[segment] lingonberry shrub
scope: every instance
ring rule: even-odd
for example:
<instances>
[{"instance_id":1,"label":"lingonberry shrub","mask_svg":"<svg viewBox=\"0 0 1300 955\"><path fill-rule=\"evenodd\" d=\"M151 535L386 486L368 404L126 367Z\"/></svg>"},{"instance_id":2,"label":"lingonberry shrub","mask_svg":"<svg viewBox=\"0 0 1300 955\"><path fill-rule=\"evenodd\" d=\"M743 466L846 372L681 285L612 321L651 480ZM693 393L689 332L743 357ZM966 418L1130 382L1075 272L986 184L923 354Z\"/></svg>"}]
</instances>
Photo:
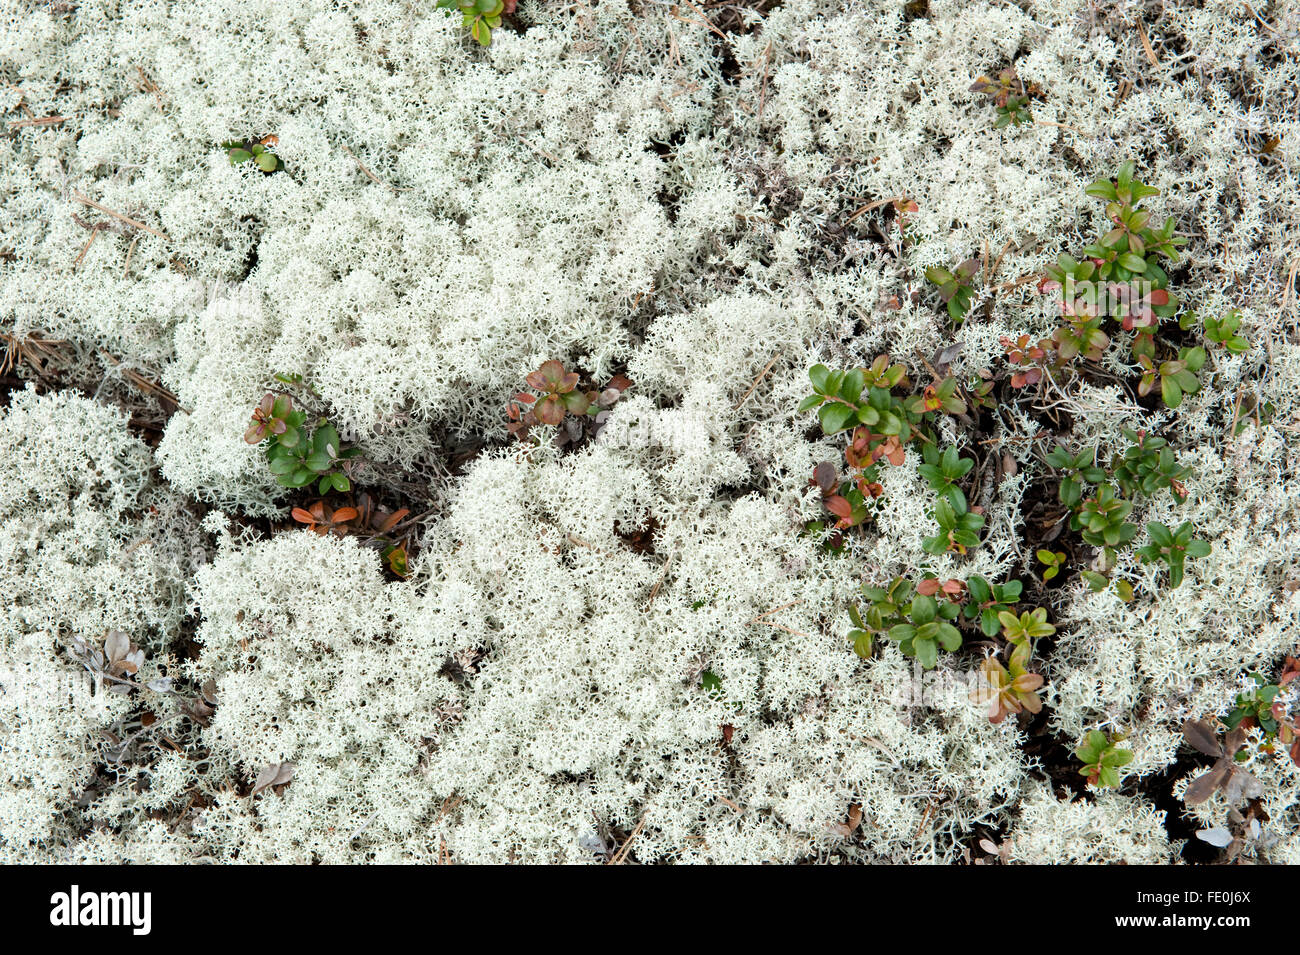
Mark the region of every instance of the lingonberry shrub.
<instances>
[{"instance_id":1,"label":"lingonberry shrub","mask_svg":"<svg viewBox=\"0 0 1300 955\"><path fill-rule=\"evenodd\" d=\"M1175 500L1181 503L1187 499L1187 490L1181 481L1190 475L1192 469L1178 465L1173 451L1165 439L1142 430L1122 428L1122 433L1132 444L1112 460L1112 474L1125 494L1131 496L1139 494L1150 497L1161 490L1168 489Z\"/></svg>"},{"instance_id":2,"label":"lingonberry shrub","mask_svg":"<svg viewBox=\"0 0 1300 955\"><path fill-rule=\"evenodd\" d=\"M306 412L294 408L290 395L267 392L252 413L252 422L244 434L245 442L264 445L269 468L281 486L295 488L318 481L318 492L323 495L331 491L350 491L352 484L349 473L354 467L352 460L360 454L360 448L343 448L337 429L324 418L317 419L313 427L308 428Z\"/></svg>"},{"instance_id":3,"label":"lingonberry shrub","mask_svg":"<svg viewBox=\"0 0 1300 955\"><path fill-rule=\"evenodd\" d=\"M980 673L985 685L976 690L973 696L976 701L986 705L988 718L994 724L1000 723L1007 715L1020 713L1024 711L1035 714L1041 711L1043 703L1038 691L1045 682L1042 676L1028 671L1029 649L1024 644L1013 648L1006 667L994 656L987 657L980 666Z\"/></svg>"},{"instance_id":4,"label":"lingonberry shrub","mask_svg":"<svg viewBox=\"0 0 1300 955\"><path fill-rule=\"evenodd\" d=\"M1208 341L1221 346L1231 353L1242 353L1248 351L1250 347L1249 342L1237 333L1241 324L1241 314L1239 310L1232 310L1219 320L1207 317L1204 321L1205 336Z\"/></svg>"},{"instance_id":5,"label":"lingonberry shrub","mask_svg":"<svg viewBox=\"0 0 1300 955\"><path fill-rule=\"evenodd\" d=\"M1142 562L1163 563L1168 567L1171 589L1179 588L1184 578L1185 559L1206 557L1212 551L1209 542L1193 538L1195 529L1191 523L1185 521L1172 530L1161 522L1149 522L1146 527L1151 543L1136 550Z\"/></svg>"},{"instance_id":6,"label":"lingonberry shrub","mask_svg":"<svg viewBox=\"0 0 1300 955\"><path fill-rule=\"evenodd\" d=\"M462 26L470 31L471 37L483 47L491 46L492 31L501 26L503 16L511 14L516 10L517 0L437 0L436 8L445 10L450 16L458 12L462 15Z\"/></svg>"},{"instance_id":7,"label":"lingonberry shrub","mask_svg":"<svg viewBox=\"0 0 1300 955\"><path fill-rule=\"evenodd\" d=\"M1092 786L1100 788L1117 788L1121 781L1121 769L1132 761L1134 755L1130 749L1119 749L1118 744L1125 738L1123 734L1110 736L1098 730L1090 730L1075 750L1076 757L1084 764L1078 771Z\"/></svg>"},{"instance_id":8,"label":"lingonberry shrub","mask_svg":"<svg viewBox=\"0 0 1300 955\"><path fill-rule=\"evenodd\" d=\"M1057 445L1054 449L1046 454L1045 459L1048 465L1062 474L1057 496L1063 505L1072 509L1078 507L1083 498L1085 486L1102 484L1106 479L1106 470L1096 464L1097 453L1095 449L1084 449L1076 453L1071 453L1062 445Z\"/></svg>"},{"instance_id":9,"label":"lingonberry shrub","mask_svg":"<svg viewBox=\"0 0 1300 955\"><path fill-rule=\"evenodd\" d=\"M926 445L923 449L923 463L917 467L918 473L928 482L930 489L948 501L954 509L963 512L968 509L965 495L958 483L968 474L975 464L973 459L961 457L955 446L948 446L941 453L936 445Z\"/></svg>"},{"instance_id":10,"label":"lingonberry shrub","mask_svg":"<svg viewBox=\"0 0 1300 955\"><path fill-rule=\"evenodd\" d=\"M1180 406L1185 394L1195 394L1201 387L1196 373L1204 366L1207 356L1205 350L1196 345L1179 349L1177 357L1157 363L1155 359L1146 354L1139 354L1137 358L1143 372L1138 388L1138 394L1146 396L1159 384L1163 403L1171 409Z\"/></svg>"},{"instance_id":11,"label":"lingonberry shrub","mask_svg":"<svg viewBox=\"0 0 1300 955\"><path fill-rule=\"evenodd\" d=\"M256 141L231 141L222 143L221 146L226 152L231 165L238 165L250 161L264 173L271 173L283 168L280 159L271 149L279 140L274 136L268 136Z\"/></svg>"},{"instance_id":12,"label":"lingonberry shrub","mask_svg":"<svg viewBox=\"0 0 1300 955\"><path fill-rule=\"evenodd\" d=\"M938 287L940 298L944 303L950 318L955 322L960 322L964 319L972 301L974 292L972 282L979 269L979 259L972 258L964 261L951 270L938 267L926 268L925 275L927 280Z\"/></svg>"},{"instance_id":13,"label":"lingonberry shrub","mask_svg":"<svg viewBox=\"0 0 1300 955\"><path fill-rule=\"evenodd\" d=\"M963 555L971 548L979 546L979 533L985 522L983 515L968 511L958 511L946 498L939 498L931 514L932 518L940 525L938 534L923 539L922 547L927 553L938 555L953 551Z\"/></svg>"},{"instance_id":14,"label":"lingonberry shrub","mask_svg":"<svg viewBox=\"0 0 1300 955\"><path fill-rule=\"evenodd\" d=\"M973 575L965 581L970 599L963 609L963 617L973 620L978 618L981 629L985 635L991 637L997 635L1002 626L998 616L1002 613L1010 611L1018 602L1024 589L1020 580L1010 580L1004 583L992 583L981 575Z\"/></svg>"},{"instance_id":15,"label":"lingonberry shrub","mask_svg":"<svg viewBox=\"0 0 1300 955\"><path fill-rule=\"evenodd\" d=\"M576 372L567 371L561 362L551 359L525 377L526 384L537 393L519 391L507 403L507 430L522 442L529 441L532 427L544 426L556 428L552 441L559 447L580 443L596 436L604 425L610 410L633 383L623 375L615 375L603 388L579 386L583 378Z\"/></svg>"},{"instance_id":16,"label":"lingonberry shrub","mask_svg":"<svg viewBox=\"0 0 1300 955\"><path fill-rule=\"evenodd\" d=\"M999 129L1033 122L1029 107L1032 89L1025 85L1013 67L1008 66L998 72L994 79L981 74L971 86L968 91L982 95L995 107L996 113L994 128Z\"/></svg>"}]
</instances>

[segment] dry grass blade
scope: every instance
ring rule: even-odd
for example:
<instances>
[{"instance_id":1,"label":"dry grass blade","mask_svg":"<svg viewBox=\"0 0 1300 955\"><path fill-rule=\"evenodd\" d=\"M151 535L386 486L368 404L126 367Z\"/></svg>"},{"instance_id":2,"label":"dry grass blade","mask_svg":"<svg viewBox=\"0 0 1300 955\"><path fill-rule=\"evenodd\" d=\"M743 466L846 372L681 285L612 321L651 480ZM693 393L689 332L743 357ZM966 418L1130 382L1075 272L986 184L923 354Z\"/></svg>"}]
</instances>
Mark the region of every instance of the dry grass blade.
<instances>
[{"instance_id":1,"label":"dry grass blade","mask_svg":"<svg viewBox=\"0 0 1300 955\"><path fill-rule=\"evenodd\" d=\"M630 851L632 844L644 827L647 816L643 815L637 825L622 845L611 857L606 864L609 865L620 865L624 863Z\"/></svg>"},{"instance_id":2,"label":"dry grass blade","mask_svg":"<svg viewBox=\"0 0 1300 955\"><path fill-rule=\"evenodd\" d=\"M1159 66L1159 62L1152 46L1149 40L1141 19L1135 21L1138 34L1148 60L1152 66Z\"/></svg>"},{"instance_id":3,"label":"dry grass blade","mask_svg":"<svg viewBox=\"0 0 1300 955\"><path fill-rule=\"evenodd\" d=\"M393 186L379 178L373 171L369 169L355 153L345 144L341 144L341 148L351 157L365 176L373 182L382 186L396 193L401 192L410 191L410 187L401 188Z\"/></svg>"},{"instance_id":4,"label":"dry grass blade","mask_svg":"<svg viewBox=\"0 0 1300 955\"><path fill-rule=\"evenodd\" d=\"M11 130L28 127L56 125L67 121L65 116L53 115L51 116L41 117L12 121L8 125Z\"/></svg>"},{"instance_id":5,"label":"dry grass blade","mask_svg":"<svg viewBox=\"0 0 1300 955\"><path fill-rule=\"evenodd\" d=\"M44 338L34 333L22 338L12 334L0 333L0 337L5 341L5 352L3 360L0 364L0 374L7 374L13 370L19 361L26 363L38 375L42 374L43 364L57 357L57 347L66 344L66 340Z\"/></svg>"},{"instance_id":6,"label":"dry grass blade","mask_svg":"<svg viewBox=\"0 0 1300 955\"><path fill-rule=\"evenodd\" d=\"M77 192L72 193L73 198L84 205L95 209L135 228L149 233L166 241L171 241L167 235L147 225L106 207L99 203Z\"/></svg>"},{"instance_id":7,"label":"dry grass blade","mask_svg":"<svg viewBox=\"0 0 1300 955\"><path fill-rule=\"evenodd\" d=\"M738 410L753 393L761 382L782 355L778 352L765 366L754 380L749 388L739 402L735 405L733 410Z\"/></svg>"}]
</instances>

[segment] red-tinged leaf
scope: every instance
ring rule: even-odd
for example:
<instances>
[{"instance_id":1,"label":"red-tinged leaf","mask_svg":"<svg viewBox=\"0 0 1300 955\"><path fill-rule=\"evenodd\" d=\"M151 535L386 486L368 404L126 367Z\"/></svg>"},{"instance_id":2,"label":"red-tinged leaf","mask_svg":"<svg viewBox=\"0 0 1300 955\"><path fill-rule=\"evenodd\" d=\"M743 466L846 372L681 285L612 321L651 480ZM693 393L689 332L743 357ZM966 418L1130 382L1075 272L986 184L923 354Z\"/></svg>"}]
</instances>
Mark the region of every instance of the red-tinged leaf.
<instances>
[{"instance_id":1,"label":"red-tinged leaf","mask_svg":"<svg viewBox=\"0 0 1300 955\"><path fill-rule=\"evenodd\" d=\"M560 394L571 392L577 385L579 378L577 373L570 372L564 376L557 385L555 390Z\"/></svg>"},{"instance_id":2,"label":"red-tinged leaf","mask_svg":"<svg viewBox=\"0 0 1300 955\"><path fill-rule=\"evenodd\" d=\"M537 372L546 383L551 386L558 385L564 380L565 374L562 363L557 360L552 359L543 363L539 368Z\"/></svg>"},{"instance_id":3,"label":"red-tinged leaf","mask_svg":"<svg viewBox=\"0 0 1300 955\"><path fill-rule=\"evenodd\" d=\"M349 507L344 507L336 510L333 515L332 522L338 524L347 523L356 519L359 517L359 513L355 508Z\"/></svg>"},{"instance_id":4,"label":"red-tinged leaf","mask_svg":"<svg viewBox=\"0 0 1300 955\"><path fill-rule=\"evenodd\" d=\"M403 508L390 515L382 522L378 528L378 533L386 533L390 530L410 513L408 508Z\"/></svg>"},{"instance_id":5,"label":"red-tinged leaf","mask_svg":"<svg viewBox=\"0 0 1300 955\"><path fill-rule=\"evenodd\" d=\"M514 396L514 400L523 404L532 404L537 400L536 396L526 392L519 392Z\"/></svg>"},{"instance_id":6,"label":"red-tinged leaf","mask_svg":"<svg viewBox=\"0 0 1300 955\"><path fill-rule=\"evenodd\" d=\"M883 457L893 466L901 466L905 460L905 452L896 436L890 436L881 446L880 451Z\"/></svg>"},{"instance_id":7,"label":"red-tinged leaf","mask_svg":"<svg viewBox=\"0 0 1300 955\"><path fill-rule=\"evenodd\" d=\"M965 585L962 581L954 579L949 579L944 583L942 588L944 592L950 596L954 596L962 593L965 589Z\"/></svg>"},{"instance_id":8,"label":"red-tinged leaf","mask_svg":"<svg viewBox=\"0 0 1300 955\"><path fill-rule=\"evenodd\" d=\"M1283 670L1279 678L1278 685L1285 686L1295 679L1300 673L1300 660L1290 656L1286 657Z\"/></svg>"},{"instance_id":9,"label":"red-tinged leaf","mask_svg":"<svg viewBox=\"0 0 1300 955\"><path fill-rule=\"evenodd\" d=\"M312 525L316 523L316 518L310 512L299 507L294 507L291 512L292 518L301 523Z\"/></svg>"},{"instance_id":10,"label":"red-tinged leaf","mask_svg":"<svg viewBox=\"0 0 1300 955\"><path fill-rule=\"evenodd\" d=\"M630 389L634 384L632 380L621 374L615 374L607 384L606 388L612 388L621 392Z\"/></svg>"},{"instance_id":11,"label":"red-tinged leaf","mask_svg":"<svg viewBox=\"0 0 1300 955\"><path fill-rule=\"evenodd\" d=\"M933 578L927 578L918 583L916 589L918 594L926 596L932 596L938 592L941 588L940 580Z\"/></svg>"},{"instance_id":12,"label":"red-tinged leaf","mask_svg":"<svg viewBox=\"0 0 1300 955\"><path fill-rule=\"evenodd\" d=\"M525 377L525 381L528 386L536 390L545 392L549 390L549 383L545 376L539 371L530 373Z\"/></svg>"},{"instance_id":13,"label":"red-tinged leaf","mask_svg":"<svg viewBox=\"0 0 1300 955\"><path fill-rule=\"evenodd\" d=\"M843 520L850 520L852 513L852 508L848 500L839 495L833 495L825 499L825 504L828 510Z\"/></svg>"},{"instance_id":14,"label":"red-tinged leaf","mask_svg":"<svg viewBox=\"0 0 1300 955\"><path fill-rule=\"evenodd\" d=\"M266 437L267 429L263 423L259 422L255 422L247 430L244 435L244 439L247 443L255 445L261 442Z\"/></svg>"},{"instance_id":15,"label":"red-tinged leaf","mask_svg":"<svg viewBox=\"0 0 1300 955\"><path fill-rule=\"evenodd\" d=\"M1300 768L1300 738L1297 738L1290 748L1289 753L1290 757L1295 764Z\"/></svg>"},{"instance_id":16,"label":"red-tinged leaf","mask_svg":"<svg viewBox=\"0 0 1300 955\"><path fill-rule=\"evenodd\" d=\"M1166 289L1154 289L1147 298L1151 305L1158 306L1168 305L1170 300L1170 296Z\"/></svg>"},{"instance_id":17,"label":"red-tinged leaf","mask_svg":"<svg viewBox=\"0 0 1300 955\"><path fill-rule=\"evenodd\" d=\"M534 412L539 421L550 426L558 426L562 423L565 412L558 399L554 397L547 397L538 403Z\"/></svg>"}]
</instances>

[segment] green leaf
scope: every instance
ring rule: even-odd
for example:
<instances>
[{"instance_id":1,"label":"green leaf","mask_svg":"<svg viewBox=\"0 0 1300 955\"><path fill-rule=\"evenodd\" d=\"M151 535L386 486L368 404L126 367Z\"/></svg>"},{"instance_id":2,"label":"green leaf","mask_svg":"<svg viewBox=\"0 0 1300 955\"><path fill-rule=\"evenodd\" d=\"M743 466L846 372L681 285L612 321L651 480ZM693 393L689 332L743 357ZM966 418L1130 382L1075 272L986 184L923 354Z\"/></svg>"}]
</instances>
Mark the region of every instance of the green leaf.
<instances>
[{"instance_id":1,"label":"green leaf","mask_svg":"<svg viewBox=\"0 0 1300 955\"><path fill-rule=\"evenodd\" d=\"M827 403L822 406L818 413L824 432L829 435L842 430L856 417L857 410L854 406L838 403Z\"/></svg>"},{"instance_id":2,"label":"green leaf","mask_svg":"<svg viewBox=\"0 0 1300 955\"><path fill-rule=\"evenodd\" d=\"M922 625L929 623L934 620L937 614L937 603L934 597L926 595L919 595L912 600L910 616L914 624Z\"/></svg>"},{"instance_id":3,"label":"green leaf","mask_svg":"<svg viewBox=\"0 0 1300 955\"><path fill-rule=\"evenodd\" d=\"M938 647L933 639L914 641L913 645L915 657L924 669L932 669L937 665L938 657Z\"/></svg>"},{"instance_id":4,"label":"green leaf","mask_svg":"<svg viewBox=\"0 0 1300 955\"><path fill-rule=\"evenodd\" d=\"M307 467L318 474L328 471L332 464L332 460L330 456L321 450L308 455L305 459L305 463Z\"/></svg>"},{"instance_id":5,"label":"green leaf","mask_svg":"<svg viewBox=\"0 0 1300 955\"><path fill-rule=\"evenodd\" d=\"M831 370L823 364L816 364L809 369L809 376L815 390L821 394L826 394L827 382Z\"/></svg>"},{"instance_id":6,"label":"green leaf","mask_svg":"<svg viewBox=\"0 0 1300 955\"><path fill-rule=\"evenodd\" d=\"M1183 396L1183 390L1173 376L1162 376L1161 385L1162 398L1166 406L1170 408L1176 408L1181 404Z\"/></svg>"},{"instance_id":7,"label":"green leaf","mask_svg":"<svg viewBox=\"0 0 1300 955\"><path fill-rule=\"evenodd\" d=\"M998 612L992 608L986 608L981 613L981 629L984 634L991 637L996 636L1000 629L1000 622Z\"/></svg>"},{"instance_id":8,"label":"green leaf","mask_svg":"<svg viewBox=\"0 0 1300 955\"><path fill-rule=\"evenodd\" d=\"M1154 542L1162 547L1172 547L1174 543L1173 536L1169 528L1161 522L1152 522L1147 524L1147 531L1150 538Z\"/></svg>"},{"instance_id":9,"label":"green leaf","mask_svg":"<svg viewBox=\"0 0 1300 955\"><path fill-rule=\"evenodd\" d=\"M940 623L938 629L938 640L945 650L952 652L960 648L962 641L960 633L956 627L948 623Z\"/></svg>"},{"instance_id":10,"label":"green leaf","mask_svg":"<svg viewBox=\"0 0 1300 955\"><path fill-rule=\"evenodd\" d=\"M890 640L901 643L914 639L916 635L916 628L908 624L897 624L889 629L887 633Z\"/></svg>"}]
</instances>

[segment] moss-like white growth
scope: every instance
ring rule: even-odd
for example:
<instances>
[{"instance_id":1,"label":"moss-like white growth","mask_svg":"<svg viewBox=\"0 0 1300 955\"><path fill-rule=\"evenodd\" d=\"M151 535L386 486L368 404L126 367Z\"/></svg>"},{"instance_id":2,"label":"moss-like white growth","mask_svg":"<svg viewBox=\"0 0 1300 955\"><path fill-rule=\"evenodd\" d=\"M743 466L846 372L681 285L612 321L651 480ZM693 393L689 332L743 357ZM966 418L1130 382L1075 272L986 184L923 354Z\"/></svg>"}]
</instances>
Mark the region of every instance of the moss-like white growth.
<instances>
[{"instance_id":1,"label":"moss-like white growth","mask_svg":"<svg viewBox=\"0 0 1300 955\"><path fill-rule=\"evenodd\" d=\"M1275 10L1269 34L1241 4L1175 0L1163 5L1152 66L1124 5L931 1L928 17L908 18L896 0L788 0L727 41L658 4L520 4L527 31L499 30L485 52L431 6L390 0L130 5L84 0L71 12L28 4L0 36L7 116L65 116L65 122L16 127L0 144L0 332L67 338L93 392L101 353L157 376L181 399L155 451L94 399L13 395L0 434L0 853L6 859L97 861L420 861L445 848L461 861L584 861L604 857L634 829L639 859L671 861L941 861L959 859L978 823L1012 833L1015 861L1171 861L1160 812L1130 790L1066 804L1031 778L1016 726L988 724L946 659L922 687L893 645L861 662L847 643L845 608L860 586L906 573L1024 575L1024 513L1044 419L1007 410L988 449L1018 464L986 497L985 543L966 560L924 554L932 498L909 460L882 476L888 504L868 534L831 559L799 532L822 511L807 477L840 449L795 412L811 363L862 364L887 351L924 384L922 358L957 340L956 375L995 365L1001 335L1048 333L1056 316L1028 279L1061 250L1079 251L1103 220L1083 186L1133 156L1190 243L1178 293L1205 315L1241 307L1253 353L1210 356L1201 390L1175 413L1134 407L1117 387L1086 385L1054 399L1080 443L1119 451L1123 426L1160 430L1192 469L1188 504L1143 503L1134 519L1193 523L1214 548L1171 593L1157 569L1124 557L1115 572L1139 592L1133 605L1067 582L1052 609L1059 633L1048 668L1049 731L1070 742L1091 726L1128 730L1136 779L1165 771L1178 756L1182 720L1228 711L1241 674L1296 653L1297 441L1300 347L1291 342L1300 70L1273 50L1296 32L1295 11ZM303 374L331 418L392 487L430 487L412 579L386 583L375 552L274 525L290 502L242 435L251 409L277 373ZM95 693L69 647L124 630L145 653L148 680L166 673L189 695L211 677L219 700L211 726L183 725L211 751L207 774L151 749L139 793L94 772L104 733L140 726L143 696ZM601 382L624 369L634 382L596 442L573 454L503 448L504 404L529 371L553 357ZM1033 124L1000 131L969 83L1011 62L1038 89ZM936 315L922 272L985 254L970 318L954 331ZM1280 759L1259 770L1278 832L1298 828L1297 771ZM220 142L274 134L282 172L230 165ZM447 449L484 439L491 447L462 477L448 481ZM294 762L288 786L248 794L264 766ZM1274 415L1233 437L1232 421L1256 402ZM898 196L918 204L907 216L855 211ZM81 203L80 195L151 227L141 231ZM1227 808L1210 801L1195 818L1219 825ZM862 829L841 832L851 804L862 806ZM1288 837L1269 858L1300 854ZM216 530L219 555L198 570ZM1122 96L1115 75L1142 78ZM178 812L173 829L148 814Z\"/></svg>"},{"instance_id":2,"label":"moss-like white growth","mask_svg":"<svg viewBox=\"0 0 1300 955\"><path fill-rule=\"evenodd\" d=\"M1174 861L1177 844L1171 844L1164 827L1164 813L1131 797L1115 793L1101 793L1093 800L1060 801L1045 785L1027 793L1019 806L1019 818L1009 837L1009 861L1036 865L1121 864L1169 864Z\"/></svg>"},{"instance_id":3,"label":"moss-like white growth","mask_svg":"<svg viewBox=\"0 0 1300 955\"><path fill-rule=\"evenodd\" d=\"M101 647L108 630L124 630L146 655L138 677L144 682L165 673L168 660L163 651L185 612L183 586L192 558L175 537L185 524L152 484L152 457L146 445L128 433L124 416L83 398L62 395L38 396L30 390L14 393L0 420L0 593L0 713L0 858L27 859L30 852L58 853L69 836L73 816L98 759L94 736L131 710L124 696L108 692L109 684L94 681L82 667L77 643Z\"/></svg>"}]
</instances>

